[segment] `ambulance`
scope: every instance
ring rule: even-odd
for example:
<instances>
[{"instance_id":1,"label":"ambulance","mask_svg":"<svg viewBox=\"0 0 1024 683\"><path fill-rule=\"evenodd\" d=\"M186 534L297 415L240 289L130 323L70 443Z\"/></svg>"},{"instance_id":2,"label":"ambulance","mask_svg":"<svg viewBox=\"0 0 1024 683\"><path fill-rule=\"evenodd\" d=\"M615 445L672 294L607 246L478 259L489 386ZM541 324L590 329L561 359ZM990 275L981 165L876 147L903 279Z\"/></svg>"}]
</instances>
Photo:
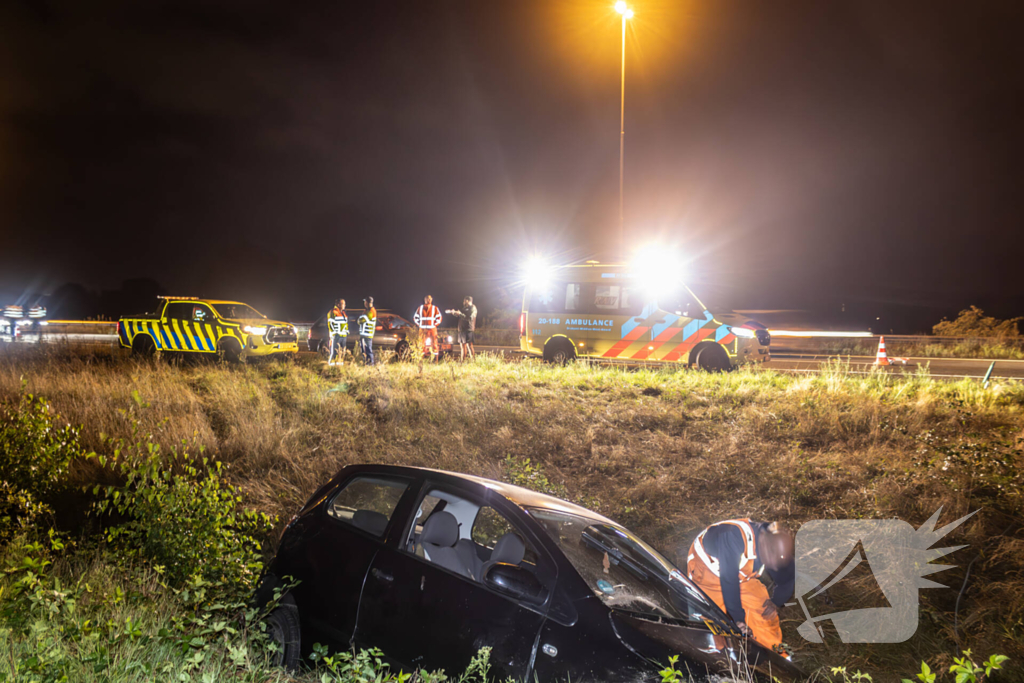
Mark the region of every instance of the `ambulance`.
<instances>
[{"instance_id":1,"label":"ambulance","mask_svg":"<svg viewBox=\"0 0 1024 683\"><path fill-rule=\"evenodd\" d=\"M770 333L760 325L728 313L716 317L683 282L677 281L671 269L659 270L660 266L608 264L589 261L583 264L552 267L534 266L529 269L520 320L520 348L527 356L540 357L552 363L564 363L580 358L622 362L646 362L679 363L709 371L726 371L746 363L761 362L769 359Z\"/></svg>"}]
</instances>

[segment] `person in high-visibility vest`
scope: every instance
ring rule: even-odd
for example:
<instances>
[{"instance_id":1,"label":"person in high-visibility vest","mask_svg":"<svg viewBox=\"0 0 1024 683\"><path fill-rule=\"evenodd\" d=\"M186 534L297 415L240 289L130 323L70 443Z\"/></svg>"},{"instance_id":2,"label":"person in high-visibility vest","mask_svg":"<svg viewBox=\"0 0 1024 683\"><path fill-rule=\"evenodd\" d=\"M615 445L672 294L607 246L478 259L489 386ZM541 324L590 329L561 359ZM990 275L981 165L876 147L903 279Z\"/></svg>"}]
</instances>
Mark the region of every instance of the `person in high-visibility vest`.
<instances>
[{"instance_id":1,"label":"person in high-visibility vest","mask_svg":"<svg viewBox=\"0 0 1024 683\"><path fill-rule=\"evenodd\" d=\"M328 365L343 364L347 341L348 331L348 319L345 310L346 301L338 298L333 309L329 312L327 321L330 338L330 349Z\"/></svg>"},{"instance_id":2,"label":"person in high-visibility vest","mask_svg":"<svg viewBox=\"0 0 1024 683\"><path fill-rule=\"evenodd\" d=\"M752 637L761 644L784 655L778 610L792 597L795 581L794 556L794 540L792 534L779 528L777 523L759 522L744 518L723 521L708 527L698 535L689 548L687 563L689 577L736 623L743 634ZM760 578L766 570L775 584L771 596Z\"/></svg>"},{"instance_id":3,"label":"person in high-visibility vest","mask_svg":"<svg viewBox=\"0 0 1024 683\"><path fill-rule=\"evenodd\" d=\"M359 316L357 322L359 330L359 344L361 353L365 362L369 365L374 365L373 344L373 339L376 329L376 322L377 312L374 306L373 298L368 296L363 301L365 310L363 314Z\"/></svg>"},{"instance_id":4,"label":"person in high-visibility vest","mask_svg":"<svg viewBox=\"0 0 1024 683\"><path fill-rule=\"evenodd\" d=\"M414 315L414 322L418 327L423 348L423 355L427 357L428 353L432 358L436 358L438 354L438 336L437 329L442 320L442 314L440 309L432 304L432 295L427 295L424 299L424 303L416 311Z\"/></svg>"}]
</instances>

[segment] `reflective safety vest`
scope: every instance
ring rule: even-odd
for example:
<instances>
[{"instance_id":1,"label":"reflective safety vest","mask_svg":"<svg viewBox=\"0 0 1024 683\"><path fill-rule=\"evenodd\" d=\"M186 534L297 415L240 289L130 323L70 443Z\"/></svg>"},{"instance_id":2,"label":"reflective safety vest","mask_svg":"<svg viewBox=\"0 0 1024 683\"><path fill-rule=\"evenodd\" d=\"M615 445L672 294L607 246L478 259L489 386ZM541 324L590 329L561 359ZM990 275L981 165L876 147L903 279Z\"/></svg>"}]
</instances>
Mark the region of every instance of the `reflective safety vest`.
<instances>
[{"instance_id":1,"label":"reflective safety vest","mask_svg":"<svg viewBox=\"0 0 1024 683\"><path fill-rule=\"evenodd\" d=\"M720 564L718 558L709 556L703 546L703 538L712 527L722 524L732 524L741 530L745 543L744 551L739 560L739 579L741 583L760 576L764 570L764 564L757 572L753 572L756 555L755 540L751 520L745 519L727 520L711 526L700 533L692 545L696 554L716 577L720 578ZM694 554L688 555L688 561L694 559Z\"/></svg>"},{"instance_id":2,"label":"reflective safety vest","mask_svg":"<svg viewBox=\"0 0 1024 683\"><path fill-rule=\"evenodd\" d=\"M442 320L442 315L441 311L437 306L431 305L421 305L414 314L414 322L419 328L427 330L434 329L440 325Z\"/></svg>"},{"instance_id":3,"label":"reflective safety vest","mask_svg":"<svg viewBox=\"0 0 1024 683\"><path fill-rule=\"evenodd\" d=\"M344 336L348 336L348 321L347 314L343 311L335 308L328 314L328 327L331 334Z\"/></svg>"},{"instance_id":4,"label":"reflective safety vest","mask_svg":"<svg viewBox=\"0 0 1024 683\"><path fill-rule=\"evenodd\" d=\"M376 325L376 308L371 308L358 318L359 331L360 337L368 337L372 338L374 336Z\"/></svg>"}]
</instances>

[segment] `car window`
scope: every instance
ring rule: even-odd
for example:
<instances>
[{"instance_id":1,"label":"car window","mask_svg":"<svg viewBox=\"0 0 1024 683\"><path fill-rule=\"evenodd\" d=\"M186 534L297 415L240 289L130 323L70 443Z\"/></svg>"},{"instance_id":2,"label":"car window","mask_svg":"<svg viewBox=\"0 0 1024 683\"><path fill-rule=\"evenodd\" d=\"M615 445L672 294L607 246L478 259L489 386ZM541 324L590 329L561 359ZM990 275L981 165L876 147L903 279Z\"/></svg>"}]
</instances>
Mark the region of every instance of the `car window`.
<instances>
[{"instance_id":1,"label":"car window","mask_svg":"<svg viewBox=\"0 0 1024 683\"><path fill-rule=\"evenodd\" d=\"M186 320L190 320L192 313L192 305L184 302L169 303L165 309L165 317L169 319Z\"/></svg>"},{"instance_id":2,"label":"car window","mask_svg":"<svg viewBox=\"0 0 1024 683\"><path fill-rule=\"evenodd\" d=\"M626 315L638 315L642 308L641 297L637 288L619 285L613 285L597 284L594 289L593 306L587 313L612 313Z\"/></svg>"},{"instance_id":3,"label":"car window","mask_svg":"<svg viewBox=\"0 0 1024 683\"><path fill-rule=\"evenodd\" d=\"M214 317L212 312L206 305L193 305L191 319L194 322L206 323L212 321Z\"/></svg>"},{"instance_id":4,"label":"car window","mask_svg":"<svg viewBox=\"0 0 1024 683\"><path fill-rule=\"evenodd\" d=\"M405 480L368 476L359 476L350 481L334 496L327 508L328 515L343 522L379 537L383 535L397 505L408 485Z\"/></svg>"},{"instance_id":5,"label":"car window","mask_svg":"<svg viewBox=\"0 0 1024 683\"><path fill-rule=\"evenodd\" d=\"M565 296L565 303L564 310L567 312L578 311L580 308L580 303L581 285L577 283L569 283L566 285Z\"/></svg>"},{"instance_id":6,"label":"car window","mask_svg":"<svg viewBox=\"0 0 1024 683\"><path fill-rule=\"evenodd\" d=\"M538 521L597 597L610 607L625 611L704 623L712 622L722 626L728 623L728 618L692 581L660 554L626 529L606 522L550 509L530 508L528 513Z\"/></svg>"},{"instance_id":7,"label":"car window","mask_svg":"<svg viewBox=\"0 0 1024 683\"><path fill-rule=\"evenodd\" d=\"M523 537L503 515L489 505L480 508L472 527L471 536L472 541L488 551L492 551L500 538L506 534L513 533L522 539L526 548L525 561L531 564L536 564L536 554Z\"/></svg>"}]
</instances>

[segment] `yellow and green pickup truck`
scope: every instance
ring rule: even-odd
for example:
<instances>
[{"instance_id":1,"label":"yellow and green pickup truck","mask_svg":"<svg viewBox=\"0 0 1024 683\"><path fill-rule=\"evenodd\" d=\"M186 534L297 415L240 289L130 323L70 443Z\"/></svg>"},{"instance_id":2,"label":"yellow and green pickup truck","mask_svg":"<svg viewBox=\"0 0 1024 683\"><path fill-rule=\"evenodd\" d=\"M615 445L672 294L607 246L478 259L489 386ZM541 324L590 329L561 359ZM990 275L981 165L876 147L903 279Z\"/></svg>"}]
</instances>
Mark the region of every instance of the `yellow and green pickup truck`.
<instances>
[{"instance_id":1,"label":"yellow and green pickup truck","mask_svg":"<svg viewBox=\"0 0 1024 683\"><path fill-rule=\"evenodd\" d=\"M298 351L296 328L287 322L270 320L245 303L187 297L161 297L161 309L159 313L120 317L117 329L120 347L131 349L134 354L142 356L153 356L159 353L217 355L230 362L279 354L292 354Z\"/></svg>"}]
</instances>

